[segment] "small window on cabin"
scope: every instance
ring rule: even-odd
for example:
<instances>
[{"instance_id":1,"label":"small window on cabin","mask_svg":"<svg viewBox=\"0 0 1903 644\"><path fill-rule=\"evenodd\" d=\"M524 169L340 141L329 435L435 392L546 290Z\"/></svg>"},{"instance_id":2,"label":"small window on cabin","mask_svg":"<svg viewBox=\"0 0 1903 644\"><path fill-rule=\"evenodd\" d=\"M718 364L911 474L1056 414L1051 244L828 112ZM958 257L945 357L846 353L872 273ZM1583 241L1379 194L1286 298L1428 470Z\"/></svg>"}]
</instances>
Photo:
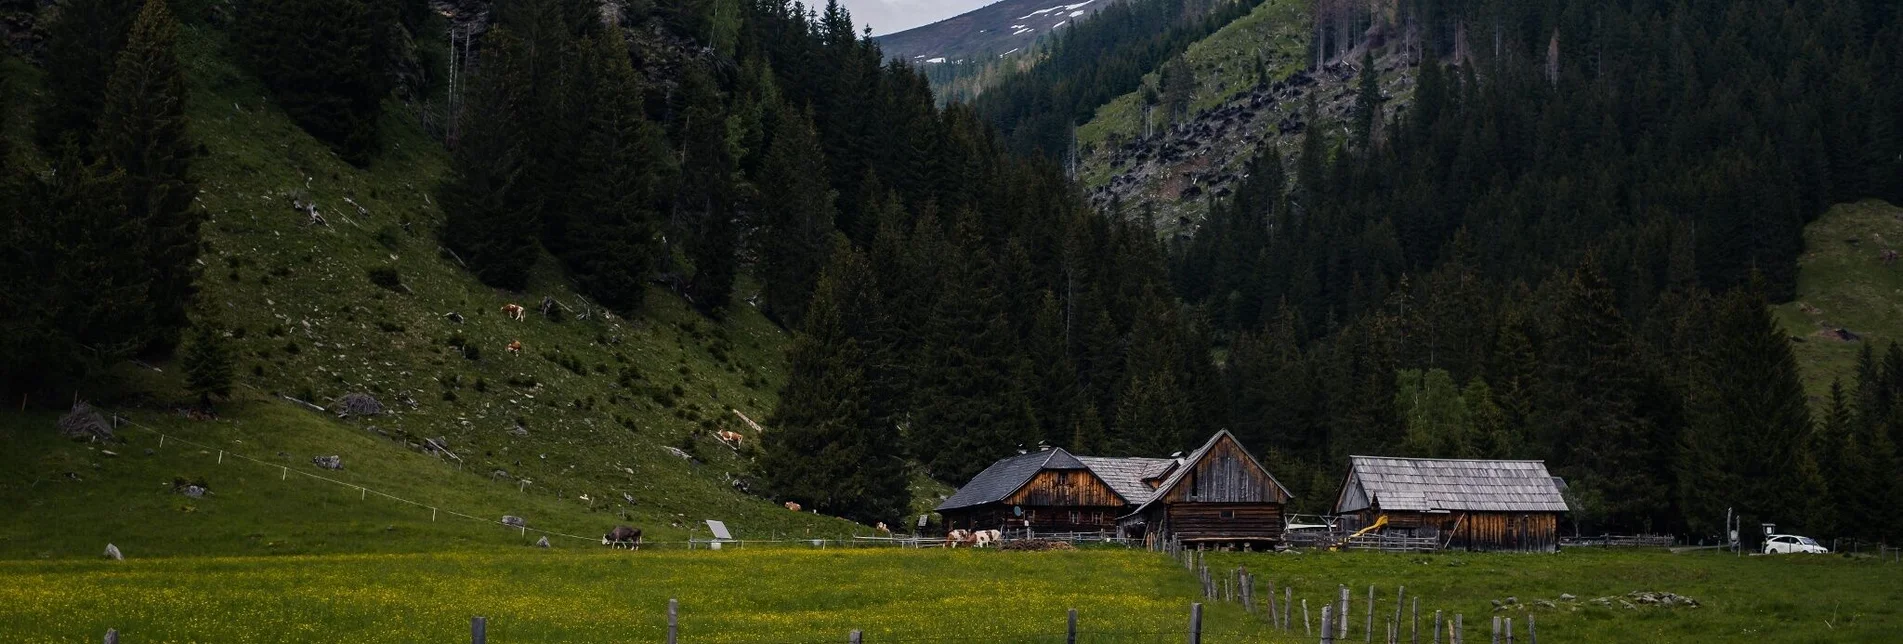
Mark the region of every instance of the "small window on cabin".
<instances>
[{"instance_id":1,"label":"small window on cabin","mask_svg":"<svg viewBox=\"0 0 1903 644\"><path fill-rule=\"evenodd\" d=\"M1235 512L1232 510L1221 510L1220 513L1220 518L1226 520L1235 518Z\"/></svg>"}]
</instances>

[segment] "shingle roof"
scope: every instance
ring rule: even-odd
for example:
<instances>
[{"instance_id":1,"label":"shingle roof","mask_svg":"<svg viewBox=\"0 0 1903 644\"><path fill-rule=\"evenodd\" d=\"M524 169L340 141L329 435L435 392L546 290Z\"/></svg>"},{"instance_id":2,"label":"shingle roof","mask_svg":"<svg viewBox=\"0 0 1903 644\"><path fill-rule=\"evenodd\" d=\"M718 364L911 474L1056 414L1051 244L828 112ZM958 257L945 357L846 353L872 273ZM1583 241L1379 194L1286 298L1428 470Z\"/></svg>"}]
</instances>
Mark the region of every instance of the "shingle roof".
<instances>
[{"instance_id":1,"label":"shingle roof","mask_svg":"<svg viewBox=\"0 0 1903 644\"><path fill-rule=\"evenodd\" d=\"M1157 486L1149 499L1137 504L1139 506L1130 514L1141 513L1149 503L1162 496L1182 480L1187 472L1194 470L1196 466L1224 437L1241 444L1228 430L1220 430L1204 444L1183 460L1180 466L1171 471L1168 477ZM1264 467L1243 449L1244 456L1267 476L1270 483L1280 490L1284 498L1292 499L1293 495Z\"/></svg>"},{"instance_id":2,"label":"shingle roof","mask_svg":"<svg viewBox=\"0 0 1903 644\"><path fill-rule=\"evenodd\" d=\"M1019 489L1040 471L1046 469L1085 469L1085 465L1060 447L1002 459L989 466L937 507L936 511L963 508L1001 501Z\"/></svg>"},{"instance_id":3,"label":"shingle roof","mask_svg":"<svg viewBox=\"0 0 1903 644\"><path fill-rule=\"evenodd\" d=\"M1128 502L1133 505L1146 503L1155 491L1143 480L1149 474L1173 463L1175 459L1132 457L1099 457L1077 456L1080 461Z\"/></svg>"},{"instance_id":4,"label":"shingle roof","mask_svg":"<svg viewBox=\"0 0 1903 644\"><path fill-rule=\"evenodd\" d=\"M1388 458L1384 457L1352 456L1350 472L1337 503L1336 512L1351 512L1373 506L1386 510L1423 511L1563 512L1569 510L1555 481L1541 461Z\"/></svg>"}]
</instances>

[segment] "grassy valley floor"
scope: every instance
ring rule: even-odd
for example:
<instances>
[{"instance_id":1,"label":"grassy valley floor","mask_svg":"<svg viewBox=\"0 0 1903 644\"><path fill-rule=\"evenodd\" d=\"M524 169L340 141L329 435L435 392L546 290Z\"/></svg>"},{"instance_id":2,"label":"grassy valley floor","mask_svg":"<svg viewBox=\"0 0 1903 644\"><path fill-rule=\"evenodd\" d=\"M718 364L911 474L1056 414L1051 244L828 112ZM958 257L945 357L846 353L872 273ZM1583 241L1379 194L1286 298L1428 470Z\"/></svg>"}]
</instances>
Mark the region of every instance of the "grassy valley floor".
<instances>
[{"instance_id":1,"label":"grassy valley floor","mask_svg":"<svg viewBox=\"0 0 1903 644\"><path fill-rule=\"evenodd\" d=\"M755 548L723 551L609 552L591 548L406 554L0 562L0 642L88 641L115 627L131 641L318 641L385 642L462 641L472 615L488 617L491 641L661 641L668 598L679 598L682 642L838 642L852 629L863 629L866 641L1062 642L1066 608L1078 608L1084 642L1182 642L1197 586L1189 573L1161 554L1119 550L1032 553L958 550ZM1205 621L1206 642L1313 642L1300 635L1300 601L1308 601L1312 620L1341 584L1352 588L1351 641L1363 641L1367 585L1377 585L1377 642L1393 609L1396 584L1421 598L1424 624L1435 610L1463 613L1468 641L1486 641L1492 600L1515 596L1524 608L1500 611L1523 626L1530 611L1547 642L1884 642L1903 632L1903 563L1836 556L1744 557L1640 551L1571 550L1557 555L1217 554L1207 560L1213 571L1246 564L1261 580L1295 588L1297 635L1279 634L1235 603L1211 603ZM1673 592L1696 598L1700 607L1598 606L1590 600L1637 590Z\"/></svg>"}]
</instances>

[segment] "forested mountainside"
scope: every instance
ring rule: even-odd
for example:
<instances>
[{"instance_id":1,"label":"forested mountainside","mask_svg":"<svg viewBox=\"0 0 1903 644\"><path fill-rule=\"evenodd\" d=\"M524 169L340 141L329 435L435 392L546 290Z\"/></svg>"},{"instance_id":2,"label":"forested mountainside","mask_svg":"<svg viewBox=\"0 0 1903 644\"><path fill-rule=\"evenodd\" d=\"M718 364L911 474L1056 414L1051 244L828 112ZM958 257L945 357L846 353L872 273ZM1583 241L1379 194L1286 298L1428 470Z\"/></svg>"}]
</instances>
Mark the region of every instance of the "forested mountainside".
<instances>
[{"instance_id":1,"label":"forested mountainside","mask_svg":"<svg viewBox=\"0 0 1903 644\"><path fill-rule=\"evenodd\" d=\"M1726 508L1820 534L1896 537L1880 505L1899 485L1894 444L1903 436L1903 349L1876 349L1832 404L1808 405L1788 338L1764 304L1791 295L1802 227L1834 203L1899 196L1899 16L1875 0L1362 2L1258 6L1311 21L1254 57L1209 66L1183 33L1133 46L1078 40L1076 61L1050 70L1128 69L1070 90L1061 75L1029 83L1080 122L1089 102L1149 87L1168 120L1230 107L1244 93L1303 105L1290 146L1255 144L1220 197L1191 234L1161 241L1150 209L1109 200L1100 214L1052 158L1011 152L1035 108L937 107L925 77L856 33L846 12L767 0L628 3L581 0L377 4L354 0L163 4L157 0L68 0L19 53L8 115L5 393L37 401L166 399L110 387L110 368L132 358L181 369L198 404L220 402L238 384L327 402L380 377L399 378L416 435L469 420L464 395L486 415L548 403L570 438L621 425L642 440L712 438L730 406L767 408L756 452L736 449L734 485L856 521L893 520L909 506L908 467L955 485L998 458L1045 443L1087 454L1169 455L1226 426L1259 452L1307 510L1325 510L1349 454L1544 458L1569 483L1586 529L1714 531ZM404 360L311 362L292 334L378 328ZM222 93L255 83L263 89L229 107L284 115L283 127L328 147L244 146ZM309 272L325 275L297 301L312 312L220 333L219 321ZM514 427L457 437L601 453L519 415ZM516 375L509 396L460 372L517 358L561 379L552 386ZM443 311L394 321L379 310L425 311L418 301L486 311L463 336ZM1308 82L1327 73L1352 87L1331 121ZM529 303L538 324L492 325L496 300ZM350 249L264 240L349 228ZM395 203L406 213L372 234L356 221ZM227 255L236 233L276 254ZM471 281L454 300L417 288ZM791 333L782 372L771 338ZM1310 59L1354 77L1297 68ZM412 286L407 268L444 277Z\"/></svg>"}]
</instances>

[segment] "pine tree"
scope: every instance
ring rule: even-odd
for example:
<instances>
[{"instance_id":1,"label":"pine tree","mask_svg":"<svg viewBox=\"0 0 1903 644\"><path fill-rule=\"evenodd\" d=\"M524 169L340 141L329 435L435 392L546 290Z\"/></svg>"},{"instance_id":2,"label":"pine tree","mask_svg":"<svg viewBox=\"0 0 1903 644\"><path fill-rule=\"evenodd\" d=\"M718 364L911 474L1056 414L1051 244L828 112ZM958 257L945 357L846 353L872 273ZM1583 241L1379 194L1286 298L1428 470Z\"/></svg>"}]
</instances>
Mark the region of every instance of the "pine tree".
<instances>
[{"instance_id":1,"label":"pine tree","mask_svg":"<svg viewBox=\"0 0 1903 644\"><path fill-rule=\"evenodd\" d=\"M677 192L677 208L685 217L690 238L689 255L696 269L688 287L696 305L705 311L719 316L731 299L737 267L738 232L731 193L735 167L728 141L725 115L719 88L707 70L697 66L688 68L682 83L683 107L680 113L678 141L683 150L681 187Z\"/></svg>"},{"instance_id":2,"label":"pine tree","mask_svg":"<svg viewBox=\"0 0 1903 644\"><path fill-rule=\"evenodd\" d=\"M240 33L257 74L286 112L313 137L330 145L345 160L360 167L369 164L380 144L378 125L383 101L392 88L388 67L396 17L390 3L364 0L245 0L240 7Z\"/></svg>"},{"instance_id":3,"label":"pine tree","mask_svg":"<svg viewBox=\"0 0 1903 644\"><path fill-rule=\"evenodd\" d=\"M759 206L761 259L758 270L763 286L767 313L789 327L797 327L822 267L834 227L834 201L836 194L827 183L826 163L810 113L784 106L776 110L778 117L759 183L763 198Z\"/></svg>"},{"instance_id":4,"label":"pine tree","mask_svg":"<svg viewBox=\"0 0 1903 644\"><path fill-rule=\"evenodd\" d=\"M1693 499L1719 502L1686 505L1686 511L1696 517L1736 507L1750 519L1805 525L1807 520L1816 521L1811 505L1823 500L1811 444L1811 418L1786 333L1778 327L1759 294L1740 288L1724 298L1713 333L1713 344L1705 361L1705 384L1692 394L1690 435L1695 438L1682 447L1697 453L1702 466L1681 473L1681 483Z\"/></svg>"},{"instance_id":5,"label":"pine tree","mask_svg":"<svg viewBox=\"0 0 1903 644\"><path fill-rule=\"evenodd\" d=\"M13 393L65 389L85 383L91 375L131 354L145 344L149 304L146 298L150 275L142 256L122 250L140 247L146 235L142 221L126 217L120 175L101 164L85 163L78 148L62 146L63 153L49 172L19 179L24 184L9 191L14 207L5 209L0 235L0 297L7 313L0 321L0 348L4 348L4 387Z\"/></svg>"},{"instance_id":6,"label":"pine tree","mask_svg":"<svg viewBox=\"0 0 1903 644\"><path fill-rule=\"evenodd\" d=\"M573 210L566 231L569 238L561 255L581 290L609 307L626 313L639 309L645 298L647 277L659 254L657 205L671 169L671 160L660 128L646 118L643 108L641 81L618 37L593 38L591 105L578 160Z\"/></svg>"},{"instance_id":7,"label":"pine tree","mask_svg":"<svg viewBox=\"0 0 1903 644\"><path fill-rule=\"evenodd\" d=\"M98 140L104 156L124 173L126 217L142 222L148 238L141 247L150 276L148 299L151 305L147 349L166 354L176 345L178 332L189 323L186 311L194 296L195 261L199 254L199 226L204 216L194 203L199 187L189 168L195 153L185 113L185 80L174 49L178 27L164 0L147 0L132 28L128 43L108 84Z\"/></svg>"},{"instance_id":8,"label":"pine tree","mask_svg":"<svg viewBox=\"0 0 1903 644\"><path fill-rule=\"evenodd\" d=\"M1380 105L1383 100L1373 54L1373 48L1367 48L1361 62L1357 94L1352 113L1352 132L1355 149L1365 152L1370 147L1375 126L1380 117Z\"/></svg>"},{"instance_id":9,"label":"pine tree","mask_svg":"<svg viewBox=\"0 0 1903 644\"><path fill-rule=\"evenodd\" d=\"M791 374L769 423L775 429L764 436L760 472L775 497L793 501L822 512L867 523L897 519L910 503L906 463L896 428L880 422L872 413L864 367L866 357L860 339L850 331L855 319L876 308L876 294L866 257L840 238L820 279L803 329L789 353Z\"/></svg>"},{"instance_id":10,"label":"pine tree","mask_svg":"<svg viewBox=\"0 0 1903 644\"><path fill-rule=\"evenodd\" d=\"M92 139L99 129L99 120L104 112L108 84L127 41L133 22L140 12L138 0L69 0L59 5L55 19L46 28L46 70L45 89L46 99L37 112L35 134L41 148L49 152L68 141L83 150L92 150Z\"/></svg>"},{"instance_id":11,"label":"pine tree","mask_svg":"<svg viewBox=\"0 0 1903 644\"><path fill-rule=\"evenodd\" d=\"M445 243L484 284L518 291L527 286L529 272L539 253L536 240L540 223L519 186L525 160L522 135L517 126L523 112L521 44L506 28L495 27L484 36L484 54L481 67L474 72L463 108L463 135L452 152L450 178L438 191L446 217L442 235Z\"/></svg>"},{"instance_id":12,"label":"pine tree","mask_svg":"<svg viewBox=\"0 0 1903 644\"><path fill-rule=\"evenodd\" d=\"M202 407L210 409L213 397L228 398L234 383L234 358L230 344L218 324L202 320L194 326L191 341L186 347L181 361L186 375L187 391L198 397Z\"/></svg>"}]
</instances>

